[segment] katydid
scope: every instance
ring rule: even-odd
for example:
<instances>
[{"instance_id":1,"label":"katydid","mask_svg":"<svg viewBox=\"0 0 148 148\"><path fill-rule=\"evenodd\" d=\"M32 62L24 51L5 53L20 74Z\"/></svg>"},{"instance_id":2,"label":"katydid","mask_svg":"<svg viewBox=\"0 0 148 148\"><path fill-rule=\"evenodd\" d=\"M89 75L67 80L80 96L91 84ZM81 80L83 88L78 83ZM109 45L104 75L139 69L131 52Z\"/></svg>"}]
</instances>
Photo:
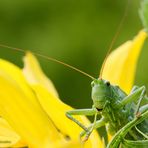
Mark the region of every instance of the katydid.
<instances>
[{"instance_id":1,"label":"katydid","mask_svg":"<svg viewBox=\"0 0 148 148\"><path fill-rule=\"evenodd\" d=\"M122 133L118 134L121 143L125 139L123 139L125 135L125 138L132 141L136 141L148 139L148 127L147 129L148 124L148 120L146 118L143 122L142 120L137 126L136 123L130 123L130 125L134 127L132 128L127 131L126 124L127 126L129 122L140 119L142 114L143 113L148 110L148 104L145 103L142 107L141 105L142 101L146 100L148 103L146 95L146 90L145 86L139 87L133 87L133 88L130 94L128 95L122 90L117 86L111 85L108 81L101 79L94 79L91 84L92 88L92 95L93 105L91 109L78 109L66 112L67 117L69 118L81 127L81 128L85 131L80 134L81 138L85 133L85 137L84 141L86 141L90 135L93 130L94 129L98 128L107 124L108 132L112 134L113 135L121 129ZM73 119L72 115L86 115L90 116L94 115L95 116L94 121L89 127L86 127L74 118ZM111 148L118 147L119 143L119 142L114 142L114 143L111 147ZM102 118L98 121L96 117L98 114L102 114ZM148 148L148 141L146 141L146 144ZM144 117L148 117L147 113ZM125 132L122 128L124 129L125 127ZM142 146L142 142L141 145L139 146ZM136 102L138 103L133 103ZM127 133L126 135L124 134ZM136 142L135 145L136 147Z\"/></svg>"}]
</instances>

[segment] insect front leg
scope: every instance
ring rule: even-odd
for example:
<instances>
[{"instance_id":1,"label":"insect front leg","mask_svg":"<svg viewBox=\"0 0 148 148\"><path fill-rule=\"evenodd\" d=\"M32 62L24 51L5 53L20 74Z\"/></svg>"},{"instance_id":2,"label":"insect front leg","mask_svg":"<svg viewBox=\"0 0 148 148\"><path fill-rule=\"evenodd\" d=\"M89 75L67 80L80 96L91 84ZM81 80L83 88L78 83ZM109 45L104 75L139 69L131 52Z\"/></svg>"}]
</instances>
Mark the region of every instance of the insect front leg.
<instances>
[{"instance_id":1,"label":"insect front leg","mask_svg":"<svg viewBox=\"0 0 148 148\"><path fill-rule=\"evenodd\" d=\"M88 132L90 132L91 133L92 132L91 130L96 129L105 125L106 121L104 117L101 118L100 120L97 120L97 121L94 120L95 122L91 124L88 128ZM80 137L84 136L86 134L87 135L87 133L86 133L87 131L83 131L81 132ZM88 133L89 135L91 134ZM90 131L89 130L90 130Z\"/></svg>"},{"instance_id":2,"label":"insect front leg","mask_svg":"<svg viewBox=\"0 0 148 148\"><path fill-rule=\"evenodd\" d=\"M72 115L82 115L91 116L97 113L97 110L94 108L90 109L77 109L69 111L66 112L66 116L71 120L73 121L83 129L83 130L88 131L88 128L84 126L81 122L74 118Z\"/></svg>"},{"instance_id":3,"label":"insect front leg","mask_svg":"<svg viewBox=\"0 0 148 148\"><path fill-rule=\"evenodd\" d=\"M96 123L97 118L97 114L96 112L94 119L93 126L91 128L87 128L87 129L91 129L87 131L86 134L86 135L83 141L87 141L89 137L93 130ZM80 135L80 139L82 137L81 133Z\"/></svg>"}]
</instances>

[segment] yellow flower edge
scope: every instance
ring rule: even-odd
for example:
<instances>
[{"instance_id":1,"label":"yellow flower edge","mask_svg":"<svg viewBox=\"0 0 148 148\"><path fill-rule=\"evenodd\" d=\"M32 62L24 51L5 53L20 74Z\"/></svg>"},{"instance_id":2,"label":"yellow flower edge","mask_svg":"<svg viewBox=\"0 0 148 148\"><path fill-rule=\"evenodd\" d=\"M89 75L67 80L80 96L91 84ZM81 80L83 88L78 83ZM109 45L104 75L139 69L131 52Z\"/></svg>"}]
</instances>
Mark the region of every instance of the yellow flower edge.
<instances>
[{"instance_id":1,"label":"yellow flower edge","mask_svg":"<svg viewBox=\"0 0 148 148\"><path fill-rule=\"evenodd\" d=\"M133 85L135 76L136 69L137 63L142 47L147 36L147 33L143 30L141 30L136 36L133 40L129 41L126 42L119 47L110 54L109 57L108 57L103 69L102 78L110 81L112 85L113 84L118 85L127 93L129 93Z\"/></svg>"},{"instance_id":2,"label":"yellow flower edge","mask_svg":"<svg viewBox=\"0 0 148 148\"><path fill-rule=\"evenodd\" d=\"M30 77L29 74L30 73L31 73L35 80L34 79L34 83L33 83L29 81L28 82L36 94L41 105L45 111L51 119L55 124L56 126L62 133L63 134L70 137L73 140L77 142L75 143L80 143L79 135L82 130L80 127L73 122L68 119L65 114L67 110L68 111L73 109L73 108L64 103L58 98L56 96L50 89L50 92L48 87L47 89L45 84L44 86L39 79L35 76L32 74L35 74L34 68L32 68L32 66L36 67L37 72L38 71L40 70L40 77L42 80L42 75L43 73L40 68L38 63L34 55L29 52L27 52L25 57L24 59L25 65L23 70L25 77ZM94 131L89 140L85 143L85 147L90 147L94 148L99 146L97 145L102 145L101 140L98 135L96 131ZM88 119L84 116L76 116L77 119L84 124L88 126L90 123ZM31 72L27 73L28 69ZM27 68L30 67L30 69ZM45 76L44 74L43 77Z\"/></svg>"},{"instance_id":3,"label":"yellow flower edge","mask_svg":"<svg viewBox=\"0 0 148 148\"><path fill-rule=\"evenodd\" d=\"M32 85L32 88L36 94L41 105L52 120L55 124L56 126L61 132L63 134L66 136L71 137L69 138L76 141L76 143L81 143L79 137L81 131L83 131L80 127L70 120L65 116L65 113L70 110L73 110L73 108L64 103L58 99L55 98L55 96L48 92L45 88L40 85L39 85L35 84L37 85ZM101 141L96 131L94 129L94 131L91 135L89 139L85 144L85 147L90 147L94 148L98 146L99 145L101 145ZM75 118L79 120L82 123L87 126L91 124L90 123L88 119L84 116L75 116Z\"/></svg>"},{"instance_id":4,"label":"yellow flower edge","mask_svg":"<svg viewBox=\"0 0 148 148\"><path fill-rule=\"evenodd\" d=\"M44 148L48 147L47 148L55 143L56 144L57 143L52 141L63 141L60 139L63 139L61 135L54 126L52 122L52 121L49 120L48 116L44 111L37 100L37 99L34 93L31 88L27 83L23 75L20 71L17 74L16 71L18 71L18 67L4 60L0 60L0 90L1 88L0 95L0 114L9 124L14 130L27 144L30 147L40 148L41 144ZM7 68L11 68L11 71L8 69ZM18 77L15 76L18 75ZM24 82L23 84L21 83Z\"/></svg>"},{"instance_id":5,"label":"yellow flower edge","mask_svg":"<svg viewBox=\"0 0 148 148\"><path fill-rule=\"evenodd\" d=\"M26 145L25 143L21 138L10 126L5 119L1 118L0 119L0 146L1 148L16 147L25 147Z\"/></svg>"},{"instance_id":6,"label":"yellow flower edge","mask_svg":"<svg viewBox=\"0 0 148 148\"><path fill-rule=\"evenodd\" d=\"M48 89L49 93L50 92L57 97L59 97L54 85L51 81L43 72L41 68L39 63L33 54L30 54L32 53L28 51L26 54L26 55L23 60L24 61L24 65L23 72L27 80L30 84L33 84L40 83L40 85L41 85L47 89Z\"/></svg>"}]
</instances>

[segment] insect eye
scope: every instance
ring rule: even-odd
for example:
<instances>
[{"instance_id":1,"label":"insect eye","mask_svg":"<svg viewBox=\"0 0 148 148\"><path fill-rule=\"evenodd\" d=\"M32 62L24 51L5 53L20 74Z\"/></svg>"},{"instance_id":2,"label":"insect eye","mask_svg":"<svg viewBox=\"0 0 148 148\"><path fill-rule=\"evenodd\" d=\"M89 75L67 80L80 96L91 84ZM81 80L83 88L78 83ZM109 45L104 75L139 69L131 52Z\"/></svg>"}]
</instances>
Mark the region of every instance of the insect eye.
<instances>
[{"instance_id":1,"label":"insect eye","mask_svg":"<svg viewBox=\"0 0 148 148\"><path fill-rule=\"evenodd\" d=\"M106 83L107 86L110 86L110 82L108 80Z\"/></svg>"}]
</instances>

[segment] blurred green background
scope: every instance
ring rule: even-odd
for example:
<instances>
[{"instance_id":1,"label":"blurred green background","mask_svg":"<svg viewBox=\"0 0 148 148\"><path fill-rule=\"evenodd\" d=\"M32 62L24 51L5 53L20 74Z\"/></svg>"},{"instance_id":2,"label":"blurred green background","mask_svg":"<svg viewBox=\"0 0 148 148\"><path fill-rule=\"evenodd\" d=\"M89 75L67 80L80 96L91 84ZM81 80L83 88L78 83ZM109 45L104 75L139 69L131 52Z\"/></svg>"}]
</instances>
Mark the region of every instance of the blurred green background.
<instances>
[{"instance_id":1,"label":"blurred green background","mask_svg":"<svg viewBox=\"0 0 148 148\"><path fill-rule=\"evenodd\" d=\"M50 56L72 65L90 74L95 77L98 77L99 71L102 63L111 41L116 31L127 4L127 0L27 0L23 1L13 0L14 1L6 0L0 0L0 43L41 53L41 54ZM66 67L41 58L38 58L45 72L54 83L59 93L62 100L68 104L76 108L82 108L91 107L92 103L90 95L91 91L90 83L90 79ZM140 0L131 0L127 16L119 35L113 48L115 48L129 39L132 39L142 27L138 12ZM146 43L139 60L135 84L148 86L148 79L147 74L148 70L147 59L148 50L146 47L148 44ZM8 60L22 67L22 58L23 54L9 49L0 48L0 57Z\"/></svg>"}]
</instances>

